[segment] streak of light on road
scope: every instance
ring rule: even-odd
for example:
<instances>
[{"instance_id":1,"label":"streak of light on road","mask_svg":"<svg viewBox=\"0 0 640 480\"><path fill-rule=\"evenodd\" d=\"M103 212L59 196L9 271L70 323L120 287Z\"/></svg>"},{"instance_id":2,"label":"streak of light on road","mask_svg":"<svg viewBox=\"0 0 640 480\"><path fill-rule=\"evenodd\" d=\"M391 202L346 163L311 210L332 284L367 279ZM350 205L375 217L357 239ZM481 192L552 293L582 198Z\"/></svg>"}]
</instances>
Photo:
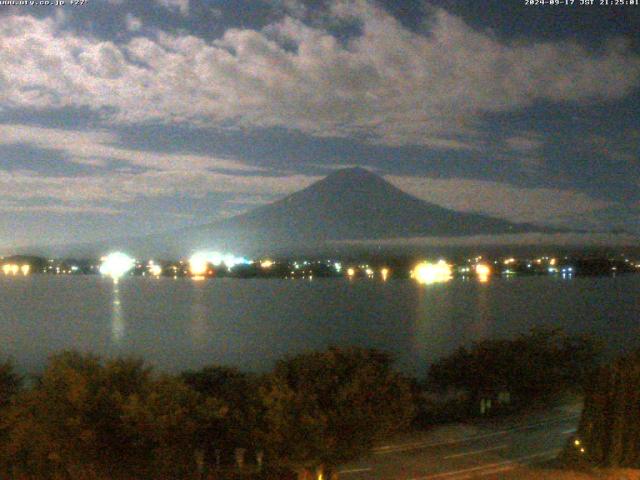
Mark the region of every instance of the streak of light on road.
<instances>
[{"instance_id":1,"label":"streak of light on road","mask_svg":"<svg viewBox=\"0 0 640 480\"><path fill-rule=\"evenodd\" d=\"M466 456L477 455L494 451L502 450L506 449L509 445L504 444L498 446L477 450L464 452L448 455L443 457L443 459L449 459L462 457Z\"/></svg>"},{"instance_id":2,"label":"streak of light on road","mask_svg":"<svg viewBox=\"0 0 640 480\"><path fill-rule=\"evenodd\" d=\"M485 464L474 467L419 477L415 477L408 480L434 480L456 478L456 479L467 478L474 478L472 477L460 477L460 475L471 474L476 477L479 476L480 472L488 469L491 470L500 469L509 467L514 468L518 466L526 465L531 460L538 461L555 457L562 449L554 449L538 453L524 456L513 459L489 464ZM495 472L493 471L486 474Z\"/></svg>"},{"instance_id":3,"label":"streak of light on road","mask_svg":"<svg viewBox=\"0 0 640 480\"><path fill-rule=\"evenodd\" d=\"M447 439L432 437L431 442L423 437L422 441L406 442L378 446L369 456L349 465L345 465L339 473L352 480L459 480L494 476L498 478L503 473L553 458L561 451L568 435L574 434L576 430L575 425L580 415L566 414L530 419L528 423L512 423L484 424L483 430L474 435L461 435L451 436Z\"/></svg>"},{"instance_id":4,"label":"streak of light on road","mask_svg":"<svg viewBox=\"0 0 640 480\"><path fill-rule=\"evenodd\" d=\"M372 469L371 467L368 467L364 468L356 468L352 469L342 470L338 472L341 475L359 473L371 471Z\"/></svg>"},{"instance_id":5,"label":"streak of light on road","mask_svg":"<svg viewBox=\"0 0 640 480\"><path fill-rule=\"evenodd\" d=\"M419 442L396 445L390 445L378 447L373 450L373 453L381 455L403 451L410 450L443 446L479 440L496 436L505 435L511 432L537 428L541 426L550 425L567 421L578 418L580 415L570 415L525 425L517 426L489 433L466 437L462 438L436 442Z\"/></svg>"}]
</instances>

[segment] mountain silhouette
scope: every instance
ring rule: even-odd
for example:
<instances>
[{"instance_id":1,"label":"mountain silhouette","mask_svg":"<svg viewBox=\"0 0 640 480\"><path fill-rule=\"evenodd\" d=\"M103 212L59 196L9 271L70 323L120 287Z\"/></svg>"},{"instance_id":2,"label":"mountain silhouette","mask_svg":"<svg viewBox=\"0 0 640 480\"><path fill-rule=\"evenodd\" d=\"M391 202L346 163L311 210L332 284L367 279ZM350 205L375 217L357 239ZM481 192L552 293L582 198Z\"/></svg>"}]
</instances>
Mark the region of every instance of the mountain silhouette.
<instances>
[{"instance_id":1,"label":"mountain silhouette","mask_svg":"<svg viewBox=\"0 0 640 480\"><path fill-rule=\"evenodd\" d=\"M423 237L456 237L526 233L554 233L562 230L522 223L515 223L480 214L458 212L421 200L406 193L370 171L357 167L338 170L319 181L278 201L254 209L246 213L212 223L154 235L73 246L63 249L64 253L72 252L84 255L102 255L107 250L122 249L134 255L147 256L185 257L200 249L218 250L248 255L252 254L312 252L346 241L369 241Z\"/></svg>"},{"instance_id":2,"label":"mountain silhouette","mask_svg":"<svg viewBox=\"0 0 640 480\"><path fill-rule=\"evenodd\" d=\"M146 238L158 247L167 246L180 251L208 248L235 251L261 251L294 249L344 240L370 240L394 238L493 235L533 232L550 232L558 230L527 224L520 224L479 214L457 212L416 198L404 192L377 175L362 168L357 167L339 170L304 189L273 203L256 208L246 213L209 224Z\"/></svg>"}]
</instances>

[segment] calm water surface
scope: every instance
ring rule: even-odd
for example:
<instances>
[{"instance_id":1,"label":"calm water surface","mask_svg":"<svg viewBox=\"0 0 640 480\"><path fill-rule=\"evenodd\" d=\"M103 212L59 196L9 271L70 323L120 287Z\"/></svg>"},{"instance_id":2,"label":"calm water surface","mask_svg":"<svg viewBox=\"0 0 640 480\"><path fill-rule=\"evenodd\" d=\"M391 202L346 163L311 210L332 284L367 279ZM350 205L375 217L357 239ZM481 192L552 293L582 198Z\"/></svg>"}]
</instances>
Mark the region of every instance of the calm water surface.
<instances>
[{"instance_id":1,"label":"calm water surface","mask_svg":"<svg viewBox=\"0 0 640 480\"><path fill-rule=\"evenodd\" d=\"M34 276L0 278L0 354L11 355L22 370L37 371L51 352L72 348L107 355L134 355L142 357L160 370L175 371L212 364L226 364L257 371L268 369L281 355L334 345L358 345L383 349L396 353L401 367L409 373L422 374L431 361L470 341L486 337L515 335L537 325L561 326L573 333L590 333L603 337L614 352L625 351L640 346L640 274L613 278L579 278L566 280L549 277L496 278L485 284L457 279L445 284L420 286L408 280L381 282L362 280L315 279L311 281L218 279L198 282L187 279L166 279L124 278L116 285L108 279L95 276Z\"/></svg>"}]
</instances>

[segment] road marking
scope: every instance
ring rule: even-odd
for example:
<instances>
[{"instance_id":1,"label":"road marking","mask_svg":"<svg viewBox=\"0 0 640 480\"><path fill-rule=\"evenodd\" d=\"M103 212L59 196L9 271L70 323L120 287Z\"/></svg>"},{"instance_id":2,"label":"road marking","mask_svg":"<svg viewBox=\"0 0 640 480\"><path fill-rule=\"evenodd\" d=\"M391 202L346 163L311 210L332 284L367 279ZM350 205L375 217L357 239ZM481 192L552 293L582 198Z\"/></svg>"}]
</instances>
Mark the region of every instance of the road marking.
<instances>
[{"instance_id":1,"label":"road marking","mask_svg":"<svg viewBox=\"0 0 640 480\"><path fill-rule=\"evenodd\" d=\"M442 446L471 442L477 440L496 436L505 435L511 432L530 429L545 425L560 423L578 418L580 415L570 415L551 419L544 421L531 424L512 427L511 428L490 433L452 440L436 442L419 442L396 445L388 445L375 448L372 451L373 454L380 455L418 449Z\"/></svg>"},{"instance_id":2,"label":"road marking","mask_svg":"<svg viewBox=\"0 0 640 480\"><path fill-rule=\"evenodd\" d=\"M560 433L564 435L568 434L572 434L576 432L576 429L574 428L572 429L566 430Z\"/></svg>"},{"instance_id":3,"label":"road marking","mask_svg":"<svg viewBox=\"0 0 640 480\"><path fill-rule=\"evenodd\" d=\"M571 416L560 417L536 423L527 425L514 427L506 430L509 431L514 431L525 430L545 425L559 423L570 420L575 419L580 417L580 414L570 415Z\"/></svg>"},{"instance_id":4,"label":"road marking","mask_svg":"<svg viewBox=\"0 0 640 480\"><path fill-rule=\"evenodd\" d=\"M501 450L507 448L507 444L494 447L484 449L465 452L444 456L443 459L448 459L457 458L465 456L474 455L488 452L492 451Z\"/></svg>"},{"instance_id":5,"label":"road marking","mask_svg":"<svg viewBox=\"0 0 640 480\"><path fill-rule=\"evenodd\" d=\"M496 469L509 467L516 468L518 463L536 458L551 458L561 451L561 449L555 449L520 457L511 460L507 460L490 464L486 464L474 467L453 471L444 472L421 477L416 477L409 480L429 480L457 478L461 475L470 474L474 474L477 476L483 471L494 470ZM461 478L469 478L464 476Z\"/></svg>"},{"instance_id":6,"label":"road marking","mask_svg":"<svg viewBox=\"0 0 640 480\"><path fill-rule=\"evenodd\" d=\"M511 465L506 465L508 466L501 467L494 469L486 471L473 475L468 475L463 477L459 477L458 480L477 478L483 476L484 476L511 471L515 469L515 466Z\"/></svg>"},{"instance_id":7,"label":"road marking","mask_svg":"<svg viewBox=\"0 0 640 480\"><path fill-rule=\"evenodd\" d=\"M406 444L393 446L394 445L379 447L373 450L373 454L385 454L408 450L450 445L460 443L464 443L486 438L502 435L506 435L509 431L503 430L500 431L459 439L437 442L426 442Z\"/></svg>"},{"instance_id":8,"label":"road marking","mask_svg":"<svg viewBox=\"0 0 640 480\"><path fill-rule=\"evenodd\" d=\"M371 467L367 467L365 468L357 468L339 471L338 473L342 475L346 474L350 474L364 472L371 471L372 469Z\"/></svg>"}]
</instances>

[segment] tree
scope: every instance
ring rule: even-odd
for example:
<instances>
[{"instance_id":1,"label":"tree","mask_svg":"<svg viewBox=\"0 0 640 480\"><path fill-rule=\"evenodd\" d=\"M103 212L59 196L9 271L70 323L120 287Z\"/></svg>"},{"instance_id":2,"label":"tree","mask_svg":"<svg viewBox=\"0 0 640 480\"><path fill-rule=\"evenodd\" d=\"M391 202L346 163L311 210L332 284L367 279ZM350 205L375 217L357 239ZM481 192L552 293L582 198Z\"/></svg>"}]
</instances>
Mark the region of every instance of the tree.
<instances>
[{"instance_id":1,"label":"tree","mask_svg":"<svg viewBox=\"0 0 640 480\"><path fill-rule=\"evenodd\" d=\"M13 363L8 360L0 364L0 446L6 442L9 430L7 427L6 417L11 401L17 394L21 386L21 377L15 373ZM2 463L2 459L0 456L0 466Z\"/></svg>"},{"instance_id":2,"label":"tree","mask_svg":"<svg viewBox=\"0 0 640 480\"><path fill-rule=\"evenodd\" d=\"M14 477L49 479L94 479L179 478L178 474L195 470L194 451L202 441L201 435L213 420L224 414L224 405L212 398L205 398L178 379L163 376L155 379L142 361L133 359L117 359L104 362L96 356L74 352L63 352L52 357L35 388L20 393L7 412L3 422L7 440L2 444L2 457L7 461L3 468Z\"/></svg>"},{"instance_id":3,"label":"tree","mask_svg":"<svg viewBox=\"0 0 640 480\"><path fill-rule=\"evenodd\" d=\"M197 451L202 449L213 426L217 426L228 410L225 403L211 396L206 397L191 388L180 379L167 376L163 376L150 382L145 391L128 398L123 408L123 421L132 437L136 439L135 443L143 448L149 466L147 473L148 478L167 479L186 478L195 471Z\"/></svg>"},{"instance_id":4,"label":"tree","mask_svg":"<svg viewBox=\"0 0 640 480\"><path fill-rule=\"evenodd\" d=\"M235 448L241 448L259 450L263 448L260 443L262 437L261 432L263 427L261 411L262 407L258 395L258 385L259 381L255 376L242 372L235 368L219 366L209 366L200 370L184 372L180 377L184 382L200 394L208 398L217 398L229 407L226 415L217 422L211 423L209 429L205 434L205 447L208 457L212 458L216 450L227 452L227 460Z\"/></svg>"},{"instance_id":5,"label":"tree","mask_svg":"<svg viewBox=\"0 0 640 480\"><path fill-rule=\"evenodd\" d=\"M567 448L568 457L574 459L582 457L591 462L602 466L640 468L640 351L617 359L611 364L602 367L594 374L586 390L583 410L576 438Z\"/></svg>"},{"instance_id":6,"label":"tree","mask_svg":"<svg viewBox=\"0 0 640 480\"><path fill-rule=\"evenodd\" d=\"M428 378L430 384L440 388L454 387L466 390L474 401L481 393L507 389L520 403L527 403L542 397L550 397L568 387L581 386L588 375L595 367L600 350L599 344L588 336L568 336L559 328L534 328L529 333L520 335L514 339L486 340L474 343L470 348L462 347L451 355L435 363L430 367Z\"/></svg>"},{"instance_id":7,"label":"tree","mask_svg":"<svg viewBox=\"0 0 640 480\"><path fill-rule=\"evenodd\" d=\"M299 471L302 479L312 471L324 471L324 478L331 478L332 470L338 464L353 459L369 450L376 438L388 435L408 425L413 417L415 409L409 381L393 370L390 356L379 351L359 348L332 348L324 352L307 353L279 361L261 389L261 395L265 408L265 417L267 429L267 443L271 454L283 462L293 466Z\"/></svg>"},{"instance_id":8,"label":"tree","mask_svg":"<svg viewBox=\"0 0 640 480\"><path fill-rule=\"evenodd\" d=\"M13 361L8 360L0 364L0 409L3 409L7 407L11 399L19 390L21 383L21 378L15 371Z\"/></svg>"},{"instance_id":9,"label":"tree","mask_svg":"<svg viewBox=\"0 0 640 480\"><path fill-rule=\"evenodd\" d=\"M4 449L13 470L52 479L60 471L72 477L98 478L101 473L113 473L114 466L133 467L140 452L132 447L132 438L127 436L121 416L124 399L143 388L148 381L149 371L138 360L118 360L102 365L98 357L72 352L63 352L52 357L37 385L33 389L20 393L6 415L8 437Z\"/></svg>"}]
</instances>

